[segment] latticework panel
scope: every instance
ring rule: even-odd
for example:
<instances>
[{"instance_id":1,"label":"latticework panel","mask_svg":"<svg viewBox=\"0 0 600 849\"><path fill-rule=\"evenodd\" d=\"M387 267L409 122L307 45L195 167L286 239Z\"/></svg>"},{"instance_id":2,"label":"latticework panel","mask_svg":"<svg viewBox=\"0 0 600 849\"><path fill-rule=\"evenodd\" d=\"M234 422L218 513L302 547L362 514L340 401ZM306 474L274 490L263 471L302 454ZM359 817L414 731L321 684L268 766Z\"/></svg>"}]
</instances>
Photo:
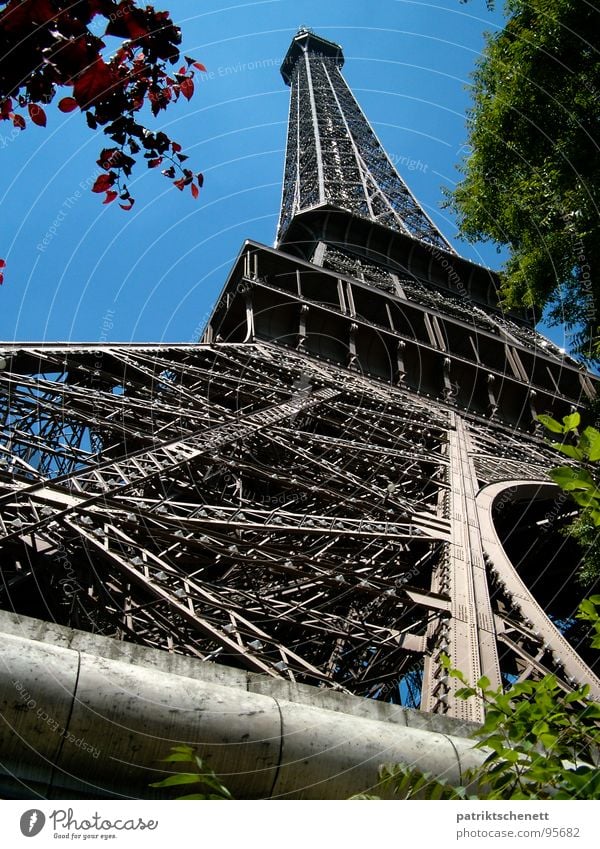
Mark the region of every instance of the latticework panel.
<instances>
[{"instance_id":1,"label":"latticework panel","mask_svg":"<svg viewBox=\"0 0 600 849\"><path fill-rule=\"evenodd\" d=\"M282 237L295 214L319 205L328 204L409 235L449 252L455 252L418 203L392 164L342 76L335 60L308 51L297 61L292 76L288 135L282 204L278 240Z\"/></svg>"},{"instance_id":2,"label":"latticework panel","mask_svg":"<svg viewBox=\"0 0 600 849\"><path fill-rule=\"evenodd\" d=\"M455 454L451 412L398 389L387 388L355 374L267 344L220 344L215 346L27 348L13 351L3 378L3 467L0 502L0 532L3 561L1 606L98 632L271 675L340 689L356 694L417 705L420 682L438 695L428 697L430 710L451 711L439 662L440 647L459 658L473 646L461 636L461 611L452 603L463 573L452 524L463 487L460 454ZM472 437L484 452L494 453L492 436L472 425ZM528 455L536 465L544 460L535 446ZM496 451L497 463L513 462L507 457ZM501 595L490 592L492 609Z\"/></svg>"}]
</instances>

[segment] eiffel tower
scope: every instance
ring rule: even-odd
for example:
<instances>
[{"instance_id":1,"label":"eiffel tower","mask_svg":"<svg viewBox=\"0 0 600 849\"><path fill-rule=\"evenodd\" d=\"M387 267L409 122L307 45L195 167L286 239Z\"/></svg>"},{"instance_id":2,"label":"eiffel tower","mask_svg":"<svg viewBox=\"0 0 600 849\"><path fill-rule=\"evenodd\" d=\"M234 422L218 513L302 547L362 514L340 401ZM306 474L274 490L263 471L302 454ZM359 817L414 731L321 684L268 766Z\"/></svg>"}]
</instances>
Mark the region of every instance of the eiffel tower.
<instances>
[{"instance_id":1,"label":"eiffel tower","mask_svg":"<svg viewBox=\"0 0 600 849\"><path fill-rule=\"evenodd\" d=\"M291 94L282 202L276 247L245 242L198 344L13 344L1 346L0 545L2 552L1 608L127 641L288 680L480 722L481 705L456 698L456 684L439 661L444 652L473 681L486 674L493 687L554 672L567 688L586 681L600 698L600 683L577 645L573 614L577 601L562 538L552 533L553 520L566 505L546 473L557 461L535 419L540 412L564 416L595 396L594 380L574 360L536 332L528 312L499 310L497 274L459 256L416 200L392 164L342 76L341 47L303 28L293 39L281 69Z\"/></svg>"}]
</instances>

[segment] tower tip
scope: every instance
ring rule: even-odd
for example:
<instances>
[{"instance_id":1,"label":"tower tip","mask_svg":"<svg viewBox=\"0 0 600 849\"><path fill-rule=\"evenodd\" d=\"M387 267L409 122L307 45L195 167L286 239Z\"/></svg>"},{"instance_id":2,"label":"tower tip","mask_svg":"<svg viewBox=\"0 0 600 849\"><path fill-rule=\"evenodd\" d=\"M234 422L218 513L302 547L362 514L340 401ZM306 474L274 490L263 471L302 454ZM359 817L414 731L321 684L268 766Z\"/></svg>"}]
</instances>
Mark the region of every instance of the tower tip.
<instances>
[{"instance_id":1,"label":"tower tip","mask_svg":"<svg viewBox=\"0 0 600 849\"><path fill-rule=\"evenodd\" d=\"M335 59L339 67L343 67L344 61L343 51L340 45L317 35L309 27L301 26L292 41L281 66L281 73L285 83L290 86L293 69L297 61L306 53Z\"/></svg>"}]
</instances>

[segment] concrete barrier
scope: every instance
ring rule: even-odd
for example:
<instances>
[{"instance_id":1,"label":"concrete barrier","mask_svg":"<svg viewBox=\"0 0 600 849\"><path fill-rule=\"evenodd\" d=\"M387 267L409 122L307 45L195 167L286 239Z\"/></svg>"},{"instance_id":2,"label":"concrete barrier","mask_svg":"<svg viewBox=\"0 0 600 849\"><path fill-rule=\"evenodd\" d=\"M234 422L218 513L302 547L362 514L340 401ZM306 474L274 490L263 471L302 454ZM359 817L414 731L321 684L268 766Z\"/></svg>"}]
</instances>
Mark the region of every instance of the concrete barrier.
<instances>
[{"instance_id":1,"label":"concrete barrier","mask_svg":"<svg viewBox=\"0 0 600 849\"><path fill-rule=\"evenodd\" d=\"M174 744L192 744L222 778L236 798L342 799L374 786L381 762L404 762L456 782L484 756L465 735L469 728L456 722L321 689L270 680L238 670L120 642L0 612L3 651L0 666L0 751L1 787L4 797L23 798L38 794L48 798L166 798L173 795L147 786L162 776L167 765L160 763ZM166 768L185 771L187 766L178 764Z\"/></svg>"}]
</instances>

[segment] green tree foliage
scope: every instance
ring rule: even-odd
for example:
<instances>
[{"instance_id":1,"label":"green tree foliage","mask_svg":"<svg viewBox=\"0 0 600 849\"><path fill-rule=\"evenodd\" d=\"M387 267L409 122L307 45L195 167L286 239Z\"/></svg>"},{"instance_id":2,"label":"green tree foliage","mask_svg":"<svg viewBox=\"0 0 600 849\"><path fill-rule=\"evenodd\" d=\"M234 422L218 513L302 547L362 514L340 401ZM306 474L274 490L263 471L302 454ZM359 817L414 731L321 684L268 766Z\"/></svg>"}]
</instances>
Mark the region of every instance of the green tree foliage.
<instances>
[{"instance_id":1,"label":"green tree foliage","mask_svg":"<svg viewBox=\"0 0 600 849\"><path fill-rule=\"evenodd\" d=\"M461 699L478 698L486 703L485 723L471 736L478 741L474 746L488 752L480 767L466 771L463 785L453 786L409 764L383 764L379 771L380 787L389 789L400 799L490 800L563 799L591 800L600 798L600 704L589 699L589 685L583 685L570 692L551 674L538 681L525 681L514 684L506 693L500 688L491 690L489 679L483 677L473 686L460 671L452 668L448 656L441 660L451 677L457 677L464 686L456 692ZM594 646L600 649L600 596L595 596L581 604L578 616L591 622L595 630ZM354 799L379 799L377 795L359 794Z\"/></svg>"},{"instance_id":2,"label":"green tree foliage","mask_svg":"<svg viewBox=\"0 0 600 849\"><path fill-rule=\"evenodd\" d=\"M485 724L476 732L477 746L490 752L481 766L469 773L467 780L477 784L480 797L490 800L515 799L597 799L600 793L600 704L589 699L589 685L584 685L568 693L553 675L547 675L539 681L525 681L514 684L508 692L489 689L489 679L482 677L475 686L470 685L460 671L451 668L445 660L450 675L458 678L465 685L456 692L460 698L480 698L486 703ZM596 606L600 601L600 596L588 601L588 616L598 622Z\"/></svg>"},{"instance_id":3,"label":"green tree foliage","mask_svg":"<svg viewBox=\"0 0 600 849\"><path fill-rule=\"evenodd\" d=\"M508 17L504 30L487 36L487 43L473 75L473 102L468 118L470 152L461 166L463 179L449 195L447 203L456 211L461 235L471 240L489 239L509 247L511 253L503 271L501 295L506 306L524 305L542 308L549 304L551 320L575 330L576 349L586 357L595 356L593 342L600 319L600 223L594 192L600 181L600 53L598 49L600 10L597 4L574 0L506 0L505 9Z\"/></svg>"},{"instance_id":4,"label":"green tree foliage","mask_svg":"<svg viewBox=\"0 0 600 849\"><path fill-rule=\"evenodd\" d=\"M570 525L564 528L563 533L576 541L582 553L582 561L577 577L583 585L592 585L600 576L600 485L594 468L600 460L600 433L596 428L588 426L580 432L581 419L577 412L563 418L562 423L546 415L541 415L537 418L555 437L550 446L573 460L577 461L577 465L564 465L550 470L550 476L582 509Z\"/></svg>"},{"instance_id":5,"label":"green tree foliage","mask_svg":"<svg viewBox=\"0 0 600 849\"><path fill-rule=\"evenodd\" d=\"M595 526L600 526L600 488L592 475L593 467L600 459L600 433L595 427L587 426L580 435L578 430L581 420L579 413L574 413L563 418L562 424L546 414L538 416L538 420L551 432L561 436L561 441L551 441L551 447L578 462L577 466L559 466L549 472L550 477L582 507L584 508Z\"/></svg>"},{"instance_id":6,"label":"green tree foliage","mask_svg":"<svg viewBox=\"0 0 600 849\"><path fill-rule=\"evenodd\" d=\"M562 534L576 542L581 552L581 561L576 574L577 581L585 588L591 588L600 577L600 533L598 528L587 511L583 511L568 525L562 529Z\"/></svg>"},{"instance_id":7,"label":"green tree foliage","mask_svg":"<svg viewBox=\"0 0 600 849\"><path fill-rule=\"evenodd\" d=\"M445 780L436 777L429 773L423 772L416 768L393 763L380 766L378 774L379 780L377 788L383 790L390 790L398 799L409 800L414 799L431 801L444 800L465 800L477 798L476 796L470 796L464 786L454 787ZM377 795L364 793L353 795L352 800L378 800L382 797Z\"/></svg>"}]
</instances>

